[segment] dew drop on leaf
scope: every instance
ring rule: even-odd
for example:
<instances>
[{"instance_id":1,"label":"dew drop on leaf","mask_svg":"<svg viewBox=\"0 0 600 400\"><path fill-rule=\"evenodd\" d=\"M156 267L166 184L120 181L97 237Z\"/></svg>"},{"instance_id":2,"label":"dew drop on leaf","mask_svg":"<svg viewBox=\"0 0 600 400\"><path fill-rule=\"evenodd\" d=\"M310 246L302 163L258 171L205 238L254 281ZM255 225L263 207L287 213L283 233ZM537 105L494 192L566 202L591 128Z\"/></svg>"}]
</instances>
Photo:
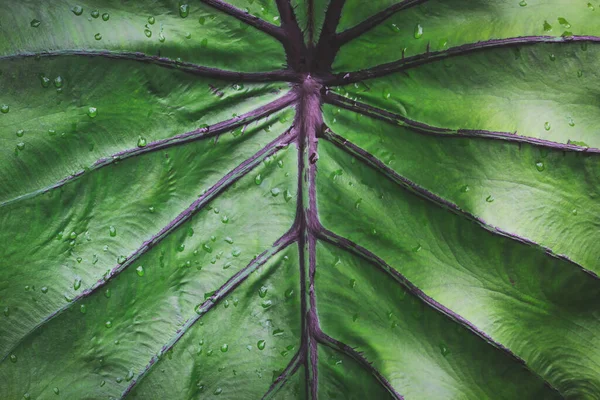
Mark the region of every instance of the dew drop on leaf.
<instances>
[{"instance_id":1,"label":"dew drop on leaf","mask_svg":"<svg viewBox=\"0 0 600 400\"><path fill-rule=\"evenodd\" d=\"M107 21L111 18L110 17L109 13L103 13L102 15L102 19L103 21Z\"/></svg>"},{"instance_id":2,"label":"dew drop on leaf","mask_svg":"<svg viewBox=\"0 0 600 400\"><path fill-rule=\"evenodd\" d=\"M141 136L140 135L137 142L137 146L140 148L142 148L146 146L147 144L147 140Z\"/></svg>"},{"instance_id":3,"label":"dew drop on leaf","mask_svg":"<svg viewBox=\"0 0 600 400\"><path fill-rule=\"evenodd\" d=\"M571 28L571 24L563 17L559 17L558 20L558 21L563 27L567 29Z\"/></svg>"},{"instance_id":4,"label":"dew drop on leaf","mask_svg":"<svg viewBox=\"0 0 600 400\"><path fill-rule=\"evenodd\" d=\"M5 104L4 104L0 106L0 112L4 114L7 114L10 110L10 109L9 105Z\"/></svg>"},{"instance_id":5,"label":"dew drop on leaf","mask_svg":"<svg viewBox=\"0 0 600 400\"><path fill-rule=\"evenodd\" d=\"M260 350L264 350L264 349L266 345L266 341L264 340L259 340L257 343L257 348Z\"/></svg>"},{"instance_id":6,"label":"dew drop on leaf","mask_svg":"<svg viewBox=\"0 0 600 400\"><path fill-rule=\"evenodd\" d=\"M549 122L545 122L544 127L545 130L547 131L551 130L551 124Z\"/></svg>"},{"instance_id":7,"label":"dew drop on leaf","mask_svg":"<svg viewBox=\"0 0 600 400\"><path fill-rule=\"evenodd\" d=\"M95 40L99 41L100 40L102 39L102 35L100 33L96 33L94 36Z\"/></svg>"},{"instance_id":8,"label":"dew drop on leaf","mask_svg":"<svg viewBox=\"0 0 600 400\"><path fill-rule=\"evenodd\" d=\"M73 286L74 290L78 290L81 286L81 280L80 278L76 278L74 281L74 282Z\"/></svg>"},{"instance_id":9,"label":"dew drop on leaf","mask_svg":"<svg viewBox=\"0 0 600 400\"><path fill-rule=\"evenodd\" d=\"M393 23L392 22L389 26L390 30L393 32L397 33L401 32L401 30L397 24Z\"/></svg>"},{"instance_id":10,"label":"dew drop on leaf","mask_svg":"<svg viewBox=\"0 0 600 400\"><path fill-rule=\"evenodd\" d=\"M138 266L136 269L136 271L137 275L141 277L144 276L145 272L143 266Z\"/></svg>"},{"instance_id":11,"label":"dew drop on leaf","mask_svg":"<svg viewBox=\"0 0 600 400\"><path fill-rule=\"evenodd\" d=\"M148 29L145 29L144 32L145 36L149 38L152 36L152 32Z\"/></svg>"},{"instance_id":12,"label":"dew drop on leaf","mask_svg":"<svg viewBox=\"0 0 600 400\"><path fill-rule=\"evenodd\" d=\"M16 363L17 361L17 356L13 354L10 355L10 360L12 363Z\"/></svg>"},{"instance_id":13,"label":"dew drop on leaf","mask_svg":"<svg viewBox=\"0 0 600 400\"><path fill-rule=\"evenodd\" d=\"M416 24L414 31L414 38L417 39L421 38L423 35L423 28L421 24Z\"/></svg>"},{"instance_id":14,"label":"dew drop on leaf","mask_svg":"<svg viewBox=\"0 0 600 400\"><path fill-rule=\"evenodd\" d=\"M111 290L112 289L106 289L104 295L105 293L105 297L107 298L110 298L112 293Z\"/></svg>"},{"instance_id":15,"label":"dew drop on leaf","mask_svg":"<svg viewBox=\"0 0 600 400\"><path fill-rule=\"evenodd\" d=\"M262 182L262 178L260 174L259 174L255 177L254 181L256 185L260 185Z\"/></svg>"},{"instance_id":16,"label":"dew drop on leaf","mask_svg":"<svg viewBox=\"0 0 600 400\"><path fill-rule=\"evenodd\" d=\"M89 107L88 110L87 115L91 118L95 118L97 115L97 108L95 107Z\"/></svg>"},{"instance_id":17,"label":"dew drop on leaf","mask_svg":"<svg viewBox=\"0 0 600 400\"><path fill-rule=\"evenodd\" d=\"M284 192L284 200L287 202L289 202L293 197L290 191L286 189Z\"/></svg>"},{"instance_id":18,"label":"dew drop on leaf","mask_svg":"<svg viewBox=\"0 0 600 400\"><path fill-rule=\"evenodd\" d=\"M80 305L80 311L83 315L84 314L87 312L87 306L85 304L81 304L83 305Z\"/></svg>"},{"instance_id":19,"label":"dew drop on leaf","mask_svg":"<svg viewBox=\"0 0 600 400\"><path fill-rule=\"evenodd\" d=\"M543 162L539 161L534 165L536 165L536 169L541 172L545 170L545 166Z\"/></svg>"},{"instance_id":20,"label":"dew drop on leaf","mask_svg":"<svg viewBox=\"0 0 600 400\"><path fill-rule=\"evenodd\" d=\"M268 288L264 286L261 286L258 291L259 297L261 298L265 298L267 294L268 290Z\"/></svg>"},{"instance_id":21,"label":"dew drop on leaf","mask_svg":"<svg viewBox=\"0 0 600 400\"><path fill-rule=\"evenodd\" d=\"M222 388L218 387L220 388L216 388L214 392L213 391L214 395L220 395L222 392Z\"/></svg>"},{"instance_id":22,"label":"dew drop on leaf","mask_svg":"<svg viewBox=\"0 0 600 400\"><path fill-rule=\"evenodd\" d=\"M30 23L31 27L32 27L36 28L40 26L41 23L42 22L36 19L33 19Z\"/></svg>"},{"instance_id":23,"label":"dew drop on leaf","mask_svg":"<svg viewBox=\"0 0 600 400\"><path fill-rule=\"evenodd\" d=\"M159 32L159 37L158 35L159 42L163 43L165 40L165 38L162 32Z\"/></svg>"},{"instance_id":24,"label":"dew drop on leaf","mask_svg":"<svg viewBox=\"0 0 600 400\"><path fill-rule=\"evenodd\" d=\"M549 32L552 31L552 27L549 23L548 21L544 21L543 28L545 32Z\"/></svg>"},{"instance_id":25,"label":"dew drop on leaf","mask_svg":"<svg viewBox=\"0 0 600 400\"><path fill-rule=\"evenodd\" d=\"M292 298L293 294L294 294L294 290L291 288L289 289L287 289L284 294L285 298L289 299Z\"/></svg>"},{"instance_id":26,"label":"dew drop on leaf","mask_svg":"<svg viewBox=\"0 0 600 400\"><path fill-rule=\"evenodd\" d=\"M228 344L223 344L220 349L222 353L223 352L224 353L228 351Z\"/></svg>"},{"instance_id":27,"label":"dew drop on leaf","mask_svg":"<svg viewBox=\"0 0 600 400\"><path fill-rule=\"evenodd\" d=\"M147 20L149 24L153 25L156 21L154 16L152 16L148 17L148 20Z\"/></svg>"},{"instance_id":28,"label":"dew drop on leaf","mask_svg":"<svg viewBox=\"0 0 600 400\"><path fill-rule=\"evenodd\" d=\"M71 11L77 16L78 16L82 15L83 11L83 8L81 6L77 5L71 8Z\"/></svg>"},{"instance_id":29,"label":"dew drop on leaf","mask_svg":"<svg viewBox=\"0 0 600 400\"><path fill-rule=\"evenodd\" d=\"M278 188L275 188L271 189L271 194L273 197L277 197L280 193L280 189Z\"/></svg>"},{"instance_id":30,"label":"dew drop on leaf","mask_svg":"<svg viewBox=\"0 0 600 400\"><path fill-rule=\"evenodd\" d=\"M523 7L527 6L527 1L525 0L521 0L519 3L520 6Z\"/></svg>"},{"instance_id":31,"label":"dew drop on leaf","mask_svg":"<svg viewBox=\"0 0 600 400\"><path fill-rule=\"evenodd\" d=\"M115 237L117 234L117 232L116 227L115 227L111 225L110 227L109 225L109 234L111 237Z\"/></svg>"},{"instance_id":32,"label":"dew drop on leaf","mask_svg":"<svg viewBox=\"0 0 600 400\"><path fill-rule=\"evenodd\" d=\"M199 17L199 20L198 21L200 25L204 25L206 21L206 18L204 17Z\"/></svg>"},{"instance_id":33,"label":"dew drop on leaf","mask_svg":"<svg viewBox=\"0 0 600 400\"><path fill-rule=\"evenodd\" d=\"M56 395L59 395L60 393L60 391L58 387L55 387L54 386L53 391Z\"/></svg>"},{"instance_id":34,"label":"dew drop on leaf","mask_svg":"<svg viewBox=\"0 0 600 400\"><path fill-rule=\"evenodd\" d=\"M90 14L93 18L97 18L101 15L100 14L98 10L93 10Z\"/></svg>"},{"instance_id":35,"label":"dew drop on leaf","mask_svg":"<svg viewBox=\"0 0 600 400\"><path fill-rule=\"evenodd\" d=\"M491 203L496 199L491 195L490 195L486 198L486 202Z\"/></svg>"},{"instance_id":36,"label":"dew drop on leaf","mask_svg":"<svg viewBox=\"0 0 600 400\"><path fill-rule=\"evenodd\" d=\"M48 287L45 286L41 288L41 292L44 294L46 294L48 291Z\"/></svg>"},{"instance_id":37,"label":"dew drop on leaf","mask_svg":"<svg viewBox=\"0 0 600 400\"><path fill-rule=\"evenodd\" d=\"M179 14L181 18L186 18L189 14L189 5L187 4L181 4L179 7Z\"/></svg>"},{"instance_id":38,"label":"dew drop on leaf","mask_svg":"<svg viewBox=\"0 0 600 400\"><path fill-rule=\"evenodd\" d=\"M128 382L132 380L134 376L134 374L132 370L129 370L126 376L126 381L128 381Z\"/></svg>"},{"instance_id":39,"label":"dew drop on leaf","mask_svg":"<svg viewBox=\"0 0 600 400\"><path fill-rule=\"evenodd\" d=\"M106 321L105 323L105 327L107 328L111 328L112 326L112 321Z\"/></svg>"}]
</instances>

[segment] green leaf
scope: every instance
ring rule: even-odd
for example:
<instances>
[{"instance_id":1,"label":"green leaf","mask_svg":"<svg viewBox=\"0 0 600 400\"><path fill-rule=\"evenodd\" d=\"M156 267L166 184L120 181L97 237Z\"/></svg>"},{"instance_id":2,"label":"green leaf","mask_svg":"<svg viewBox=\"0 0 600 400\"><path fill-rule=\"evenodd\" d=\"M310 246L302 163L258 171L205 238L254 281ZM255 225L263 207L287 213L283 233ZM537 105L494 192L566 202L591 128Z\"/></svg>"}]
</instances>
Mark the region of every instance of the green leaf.
<instances>
[{"instance_id":1,"label":"green leaf","mask_svg":"<svg viewBox=\"0 0 600 400\"><path fill-rule=\"evenodd\" d=\"M600 140L597 134L599 42L596 6L583 1L391 0L253 0L49 2L33 1L3 3L0 18L0 252L0 398L5 399L191 399L204 398L367 399L535 399L600 397L600 229Z\"/></svg>"}]
</instances>

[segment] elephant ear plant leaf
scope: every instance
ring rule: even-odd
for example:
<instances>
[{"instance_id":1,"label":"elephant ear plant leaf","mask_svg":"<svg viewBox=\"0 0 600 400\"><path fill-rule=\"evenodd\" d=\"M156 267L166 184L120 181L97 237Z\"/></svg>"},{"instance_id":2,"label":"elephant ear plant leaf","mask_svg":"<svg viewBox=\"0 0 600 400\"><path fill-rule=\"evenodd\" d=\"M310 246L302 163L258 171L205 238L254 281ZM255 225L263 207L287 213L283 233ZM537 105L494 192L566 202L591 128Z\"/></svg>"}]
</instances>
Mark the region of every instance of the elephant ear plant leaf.
<instances>
[{"instance_id":1,"label":"elephant ear plant leaf","mask_svg":"<svg viewBox=\"0 0 600 400\"><path fill-rule=\"evenodd\" d=\"M50 0L0 1L0 399L36 399L596 399L600 398L600 42L600 6L587 0L188 0Z\"/></svg>"}]
</instances>

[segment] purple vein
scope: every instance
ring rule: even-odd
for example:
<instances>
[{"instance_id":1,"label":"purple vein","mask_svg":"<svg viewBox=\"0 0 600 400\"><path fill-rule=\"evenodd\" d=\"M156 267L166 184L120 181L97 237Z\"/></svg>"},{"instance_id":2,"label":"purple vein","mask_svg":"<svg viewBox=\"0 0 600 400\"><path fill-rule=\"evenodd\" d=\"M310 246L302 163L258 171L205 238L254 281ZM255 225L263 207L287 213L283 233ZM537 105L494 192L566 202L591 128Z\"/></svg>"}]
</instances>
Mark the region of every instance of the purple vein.
<instances>
[{"instance_id":1,"label":"purple vein","mask_svg":"<svg viewBox=\"0 0 600 400\"><path fill-rule=\"evenodd\" d=\"M547 36L526 36L522 37L515 37L503 39L494 39L461 45L444 50L420 54L370 68L354 72L343 72L338 74L333 78L324 82L327 85L342 85L384 76L428 63L445 59L450 57L463 55L487 49L524 45L530 45L542 43L560 43L583 42L600 42L600 37L592 36L567 36L563 37Z\"/></svg>"},{"instance_id":2,"label":"purple vein","mask_svg":"<svg viewBox=\"0 0 600 400\"><path fill-rule=\"evenodd\" d=\"M600 154L600 149L576 145L553 142L548 140L519 135L515 133L470 129L452 129L436 127L420 122L409 119L403 116L356 101L353 101L339 95L329 92L325 97L325 102L329 103L369 117L383 121L396 126L401 126L421 134L439 136L445 138L450 138L463 137L489 139L523 143L548 148L559 151L590 153Z\"/></svg>"},{"instance_id":3,"label":"purple vein","mask_svg":"<svg viewBox=\"0 0 600 400\"><path fill-rule=\"evenodd\" d=\"M221 0L200 0L204 3L245 23L257 29L270 35L283 43L287 40L286 36L283 30L279 27L269 23L260 18L238 8Z\"/></svg>"},{"instance_id":4,"label":"purple vein","mask_svg":"<svg viewBox=\"0 0 600 400\"><path fill-rule=\"evenodd\" d=\"M477 224L490 233L504 237L525 245L531 246L542 251L549 256L559 260L564 261L576 267L588 276L594 279L599 279L597 274L585 268L581 265L568 257L564 255L554 253L551 249L531 240L503 230L488 223L482 219L462 209L457 205L435 194L396 172L374 156L368 152L329 130L325 130L321 136L370 167L376 170L386 177L392 182L405 189L437 205L469 220Z\"/></svg>"},{"instance_id":5,"label":"purple vein","mask_svg":"<svg viewBox=\"0 0 600 400\"><path fill-rule=\"evenodd\" d=\"M300 99L297 104L296 115L294 122L294 128L298 136L298 198L295 224L298 228L299 238L299 259L301 280L302 318L301 356L306 368L306 393L309 398L315 400L318 393L318 371L317 344L313 334L320 328L316 310L314 277L316 269L316 240L314 232L320 225L317 212L316 195L316 162L318 158L317 145L317 133L322 129L321 95L320 97L321 85L309 75L301 86L297 87Z\"/></svg>"},{"instance_id":6,"label":"purple vein","mask_svg":"<svg viewBox=\"0 0 600 400\"><path fill-rule=\"evenodd\" d=\"M293 376L302 364L303 362L301 354L302 348L295 355L289 363L284 370L273 382L261 400L265 400L270 399L286 384L289 377Z\"/></svg>"},{"instance_id":7,"label":"purple vein","mask_svg":"<svg viewBox=\"0 0 600 400\"><path fill-rule=\"evenodd\" d=\"M276 241L270 249L266 250L254 259L244 268L238 272L224 284L209 298L196 308L196 315L188 319L181 328L178 329L175 336L170 339L168 343L163 346L158 354L152 357L146 366L128 386L122 394L120 399L123 399L131 392L133 388L147 376L151 370L166 353L173 348L178 341L193 327L195 323L199 320L224 298L230 294L246 280L249 276L273 257L296 240L296 233L295 229L291 229Z\"/></svg>"},{"instance_id":8,"label":"purple vein","mask_svg":"<svg viewBox=\"0 0 600 400\"><path fill-rule=\"evenodd\" d=\"M307 67L307 62L308 52L304 42L304 37L302 31L299 26L292 6L289 0L276 0L277 5L281 21L281 26L285 33L287 40L283 43L286 55L288 66L297 72L306 71Z\"/></svg>"},{"instance_id":9,"label":"purple vein","mask_svg":"<svg viewBox=\"0 0 600 400\"><path fill-rule=\"evenodd\" d=\"M58 50L56 51L46 51L38 53L30 52L21 53L12 55L0 56L0 61L26 58L41 57L48 58L52 57L69 56L98 57L112 59L132 61L164 67L166 68L179 70L194 75L218 79L234 81L257 82L272 82L281 81L294 82L298 80L297 76L291 71L284 70L264 72L241 72L231 71L197 65L193 63L174 60L163 57L149 55L139 52L120 52L105 50L91 51L93 50Z\"/></svg>"},{"instance_id":10,"label":"purple vein","mask_svg":"<svg viewBox=\"0 0 600 400\"><path fill-rule=\"evenodd\" d=\"M213 125L208 127L197 129L193 131L152 142L143 147L132 148L118 152L110 156L102 158L93 163L90 167L83 169L51 185L19 196L0 203L0 208L16 202L42 194L65 185L81 177L86 174L125 159L177 145L186 143L197 140L210 138L234 129L238 127L266 117L288 106L296 100L296 93L290 92L274 101L247 113Z\"/></svg>"},{"instance_id":11,"label":"purple vein","mask_svg":"<svg viewBox=\"0 0 600 400\"><path fill-rule=\"evenodd\" d=\"M329 3L321 31L319 40L316 46L314 59L313 62L315 69L322 71L329 71L339 48L335 40L337 27L341 17L342 10L345 4L345 0L331 0Z\"/></svg>"},{"instance_id":12,"label":"purple vein","mask_svg":"<svg viewBox=\"0 0 600 400\"><path fill-rule=\"evenodd\" d=\"M364 356L364 355L354 349L346 344L329 336L321 331L316 333L316 338L318 342L346 355L354 360L365 369L371 373L377 380L390 394L395 400L402 400L405 398L397 392L391 384Z\"/></svg>"},{"instance_id":13,"label":"purple vein","mask_svg":"<svg viewBox=\"0 0 600 400\"><path fill-rule=\"evenodd\" d=\"M508 348L496 341L469 321L425 294L422 290L417 287L404 276L385 262L385 261L366 249L351 241L323 228L319 233L319 239L334 245L341 249L357 256L363 259L378 269L386 274L402 286L412 295L416 297L426 305L464 327L474 334L522 365L531 373L543 381L545 385L557 393L561 393L540 375L529 367L524 360L514 353Z\"/></svg>"},{"instance_id":14,"label":"purple vein","mask_svg":"<svg viewBox=\"0 0 600 400\"><path fill-rule=\"evenodd\" d=\"M37 324L28 332L1 358L0 363L34 332L65 311L80 300L84 299L95 293L137 260L149 250L160 242L172 232L182 225L234 183L244 176L263 161L291 142L295 137L286 132L229 172L174 219L130 254L124 263L115 265L104 277L75 297L67 304L50 314Z\"/></svg>"},{"instance_id":15,"label":"purple vein","mask_svg":"<svg viewBox=\"0 0 600 400\"><path fill-rule=\"evenodd\" d=\"M335 39L339 47L354 39L362 35L375 27L394 14L400 11L426 2L428 0L404 0L389 7L368 18L357 25L338 34Z\"/></svg>"}]
</instances>

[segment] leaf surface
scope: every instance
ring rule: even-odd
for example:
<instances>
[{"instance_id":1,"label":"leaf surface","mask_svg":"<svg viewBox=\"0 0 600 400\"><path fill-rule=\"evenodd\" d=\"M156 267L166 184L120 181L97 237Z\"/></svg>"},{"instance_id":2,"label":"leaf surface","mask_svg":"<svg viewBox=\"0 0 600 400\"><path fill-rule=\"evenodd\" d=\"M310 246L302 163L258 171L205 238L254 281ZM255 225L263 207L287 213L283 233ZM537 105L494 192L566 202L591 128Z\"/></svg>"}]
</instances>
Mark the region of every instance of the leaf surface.
<instances>
[{"instance_id":1,"label":"leaf surface","mask_svg":"<svg viewBox=\"0 0 600 400\"><path fill-rule=\"evenodd\" d=\"M600 395L599 232L600 142L597 136L598 11L592 3L563 1L309 0L153 1L47 2L33 1L3 3L0 18L0 226L1 253L0 398L172 399L365 399L511 399L596 398Z\"/></svg>"}]
</instances>

